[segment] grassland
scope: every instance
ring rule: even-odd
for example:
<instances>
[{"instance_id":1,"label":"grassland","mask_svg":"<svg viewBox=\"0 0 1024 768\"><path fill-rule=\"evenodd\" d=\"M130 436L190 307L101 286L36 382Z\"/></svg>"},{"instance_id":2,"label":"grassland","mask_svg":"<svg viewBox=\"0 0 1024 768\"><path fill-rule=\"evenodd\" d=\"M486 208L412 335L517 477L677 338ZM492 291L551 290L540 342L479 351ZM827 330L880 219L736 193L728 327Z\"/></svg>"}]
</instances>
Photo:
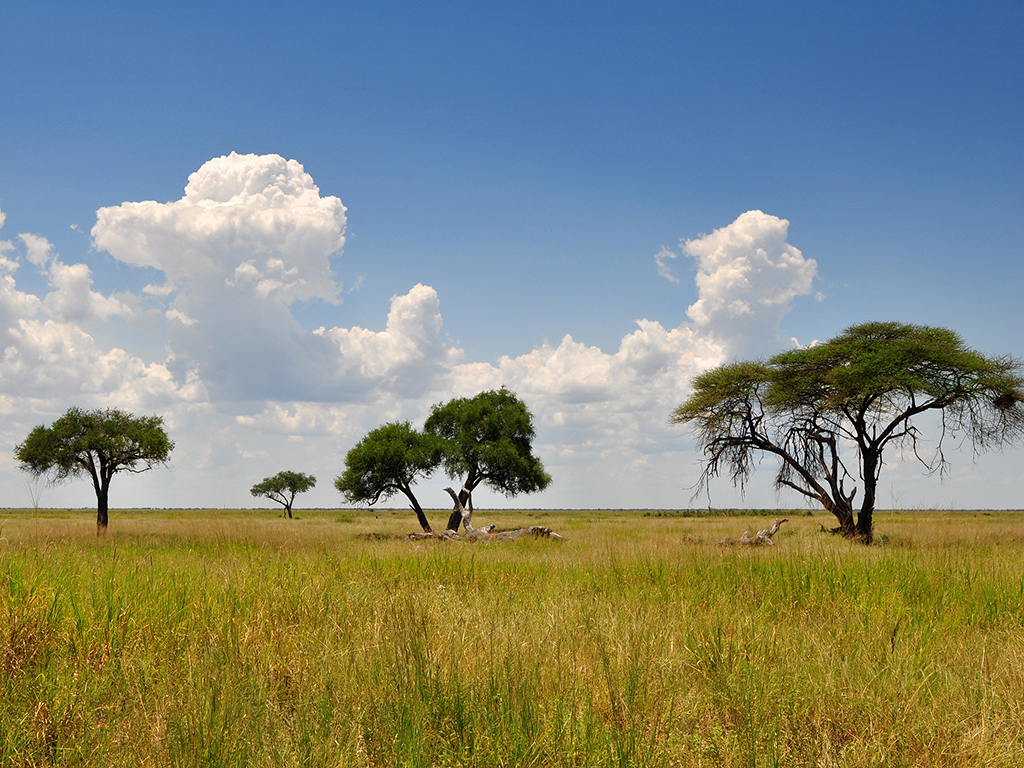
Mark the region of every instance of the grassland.
<instances>
[{"instance_id":1,"label":"grassland","mask_svg":"<svg viewBox=\"0 0 1024 768\"><path fill-rule=\"evenodd\" d=\"M112 511L110 533L99 539L89 511L0 512L0 766L34 766L1024 766L1024 513L878 513L879 546L865 547L821 533L829 518L790 512L773 548L723 547L717 541L765 526L775 516L694 518L636 512L477 512L478 523L550 525L568 541L533 540L499 544L408 543L400 536L416 527L411 512L300 511L291 522L268 512L197 510Z\"/></svg>"}]
</instances>

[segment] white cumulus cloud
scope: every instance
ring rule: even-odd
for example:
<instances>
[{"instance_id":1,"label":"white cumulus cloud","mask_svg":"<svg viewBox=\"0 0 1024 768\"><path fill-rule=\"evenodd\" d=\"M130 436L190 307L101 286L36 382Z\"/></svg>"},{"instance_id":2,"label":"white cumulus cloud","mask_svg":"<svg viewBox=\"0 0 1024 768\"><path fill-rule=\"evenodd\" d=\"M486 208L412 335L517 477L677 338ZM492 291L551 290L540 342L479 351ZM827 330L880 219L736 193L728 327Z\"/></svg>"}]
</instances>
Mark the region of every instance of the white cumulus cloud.
<instances>
[{"instance_id":1,"label":"white cumulus cloud","mask_svg":"<svg viewBox=\"0 0 1024 768\"><path fill-rule=\"evenodd\" d=\"M92 235L96 247L129 264L162 270L170 284L198 289L226 281L255 291L261 298L272 297L284 303L312 299L335 300L339 290L331 270L330 257L343 249L346 223L345 208L338 197L322 197L312 178L298 162L273 155L232 154L210 160L190 176L182 199L162 204L154 201L132 202L99 209Z\"/></svg>"},{"instance_id":2,"label":"white cumulus cloud","mask_svg":"<svg viewBox=\"0 0 1024 768\"><path fill-rule=\"evenodd\" d=\"M441 337L442 322L439 299L433 287L417 284L405 295L392 297L385 331L375 332L361 327L320 329L316 333L334 342L340 351L340 365L347 374L373 384L375 388L410 398L418 397L436 388L451 366L461 355L461 351L448 345Z\"/></svg>"},{"instance_id":3,"label":"white cumulus cloud","mask_svg":"<svg viewBox=\"0 0 1024 768\"><path fill-rule=\"evenodd\" d=\"M416 398L436 385L460 353L442 340L439 297L431 286L417 285L404 295L394 297L384 330L378 331L358 326L307 330L295 319L290 306L295 300L335 302L339 289L330 262L344 247L345 209L338 197L324 196L299 163L279 157L232 154L209 161L190 177L183 198L169 203L129 202L100 210L92 232L95 245L125 263L162 269L166 282L143 289L148 301L160 303L167 321L168 367L178 377L194 371L217 399L246 401L363 402L377 400L383 393Z\"/></svg>"},{"instance_id":4,"label":"white cumulus cloud","mask_svg":"<svg viewBox=\"0 0 1024 768\"><path fill-rule=\"evenodd\" d=\"M107 296L92 290L92 277L90 268L84 264L67 265L55 258L48 267L50 291L44 298L44 306L51 317L64 322L76 322L97 319L104 320L112 316L130 317L135 313L132 305L115 296Z\"/></svg>"},{"instance_id":5,"label":"white cumulus cloud","mask_svg":"<svg viewBox=\"0 0 1024 768\"><path fill-rule=\"evenodd\" d=\"M164 500L139 498L137 503L188 505L246 504L250 484L283 468L314 472L322 481L308 501L319 506L340 503L328 479L342 470L345 452L369 429L396 418L422 423L432 403L505 385L518 393L537 417L537 450L554 476L559 500L579 506L682 505L689 499L680 452L686 436L668 424L668 412L684 398L694 374L739 354L780 348L780 324L794 298L810 292L816 264L786 242L788 222L754 210L709 235L681 242L681 252L696 261L699 298L688 310L690 320L674 328L645 317L609 352L572 336L483 360L465 360L462 350L444 335L441 298L433 287L422 283L392 297L386 314L344 326L305 329L292 313L295 301L337 302L342 281L333 272L345 242L345 209L338 197L324 196L298 162L278 157L233 154L211 160L190 176L183 198L169 202L128 202L98 211L93 244L127 265L155 268L163 274L138 295L101 293L87 264L66 264L42 235L19 235L19 246L0 240L0 410L6 414L0 437L13 445L35 424L49 420L70 406L114 406L162 414L177 444L173 472L152 476ZM137 318L142 314L166 357L145 360L128 336L121 343L110 329L93 335L111 317ZM23 258L45 275L49 287L41 297L19 290L14 276ZM678 283L672 268L676 254L664 248L656 257L660 276ZM0 480L8 487L17 476L9 458L0 461ZM445 497L428 493L427 503L442 503ZM223 491L227 475L236 486Z\"/></svg>"},{"instance_id":6,"label":"white cumulus cloud","mask_svg":"<svg viewBox=\"0 0 1024 768\"><path fill-rule=\"evenodd\" d=\"M780 325L795 297L811 293L817 267L815 260L805 258L800 250L786 242L789 224L786 220L755 210L742 214L731 224L700 237L681 241L682 251L695 260L697 267L696 283L699 294L698 301L688 308L687 314L693 320L695 329L723 345L730 354L741 357L771 353L785 345L786 337L780 332Z\"/></svg>"}]
</instances>

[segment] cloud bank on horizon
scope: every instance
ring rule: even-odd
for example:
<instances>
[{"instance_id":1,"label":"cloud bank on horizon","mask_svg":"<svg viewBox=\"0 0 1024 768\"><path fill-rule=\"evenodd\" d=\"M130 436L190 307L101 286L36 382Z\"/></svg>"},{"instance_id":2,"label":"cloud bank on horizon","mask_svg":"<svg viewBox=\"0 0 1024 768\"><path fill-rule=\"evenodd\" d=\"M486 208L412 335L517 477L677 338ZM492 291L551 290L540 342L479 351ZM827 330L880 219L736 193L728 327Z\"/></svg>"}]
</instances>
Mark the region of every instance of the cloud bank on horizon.
<instances>
[{"instance_id":1,"label":"cloud bank on horizon","mask_svg":"<svg viewBox=\"0 0 1024 768\"><path fill-rule=\"evenodd\" d=\"M211 159L189 177L182 199L164 203L143 200L98 209L92 245L127 266L152 269L160 276L139 292L106 295L95 287L87 264L65 264L42 234L22 233L0 244L0 411L4 416L0 439L12 447L36 424L49 421L72 405L162 413L177 443L172 476L121 484L114 505L182 506L249 505L248 486L285 467L317 474L323 481L341 472L345 452L370 428L397 417L421 423L432 403L504 385L518 393L536 414L538 451L556 480L548 502L530 499L541 506L685 506L690 495L676 478L696 466L680 431L667 426L667 414L685 395L694 374L732 358L771 353L789 343L780 326L794 299L811 293L818 265L787 242L788 221L759 211L747 211L727 226L679 243L680 253L695 265L698 300L686 310L690 321L673 328L643 317L612 353L565 335L555 346L544 342L525 352L502 354L489 361L470 361L442 332L441 298L432 286L418 284L391 299L382 331L358 326L305 329L292 312L298 302L340 302L347 212L339 197L324 196L299 162L274 155L232 155ZM48 289L40 296L19 289L15 273L26 264L43 275ZM9 451L0 453L0 484L13 496L22 481ZM662 248L651 272L677 283L675 252ZM321 481L319 506L336 506L341 500ZM86 506L88 489L71 488Z\"/></svg>"}]
</instances>

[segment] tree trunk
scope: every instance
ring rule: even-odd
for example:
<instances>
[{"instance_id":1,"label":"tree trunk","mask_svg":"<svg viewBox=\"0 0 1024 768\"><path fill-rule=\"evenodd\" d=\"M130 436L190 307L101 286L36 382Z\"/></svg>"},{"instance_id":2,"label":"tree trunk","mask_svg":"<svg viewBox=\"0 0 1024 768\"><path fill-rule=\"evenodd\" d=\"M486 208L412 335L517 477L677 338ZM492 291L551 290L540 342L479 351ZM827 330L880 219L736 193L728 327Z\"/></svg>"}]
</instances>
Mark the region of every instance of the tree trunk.
<instances>
[{"instance_id":1,"label":"tree trunk","mask_svg":"<svg viewBox=\"0 0 1024 768\"><path fill-rule=\"evenodd\" d=\"M453 509L452 518L457 514L467 534L470 538L478 538L481 534L473 528L472 521L472 517L471 494L467 494L465 486L458 495L449 486L444 489L453 499ZM492 525L483 529L484 536L495 527ZM468 496L470 500L470 504L467 508L462 496ZM458 526L453 527L449 524L448 531L457 532Z\"/></svg>"},{"instance_id":2,"label":"tree trunk","mask_svg":"<svg viewBox=\"0 0 1024 768\"><path fill-rule=\"evenodd\" d=\"M837 493L838 501L828 503L832 500L826 499L822 499L822 503L826 510L835 516L839 525L836 529L832 529L832 533L838 533L846 537L851 537L856 535L856 529L852 506L848 501Z\"/></svg>"},{"instance_id":3,"label":"tree trunk","mask_svg":"<svg viewBox=\"0 0 1024 768\"><path fill-rule=\"evenodd\" d=\"M832 510L839 524L839 531L843 536L848 537L855 535L856 529L852 506L844 501L843 501Z\"/></svg>"},{"instance_id":4,"label":"tree trunk","mask_svg":"<svg viewBox=\"0 0 1024 768\"><path fill-rule=\"evenodd\" d=\"M462 515L458 508L459 503L467 509L471 515L473 510L472 501L472 492L480 482L480 478L476 477L471 473L459 491L457 503L449 518L447 530L457 532L462 521Z\"/></svg>"},{"instance_id":5,"label":"tree trunk","mask_svg":"<svg viewBox=\"0 0 1024 768\"><path fill-rule=\"evenodd\" d=\"M865 543L870 544L873 540L873 526L874 494L866 494L858 516L856 529L854 535Z\"/></svg>"},{"instance_id":6,"label":"tree trunk","mask_svg":"<svg viewBox=\"0 0 1024 768\"><path fill-rule=\"evenodd\" d=\"M97 471L96 463L90 453L88 460L84 465L91 477L97 498L97 536L106 533L108 525L108 496L110 479L105 462L101 456L99 463L99 471Z\"/></svg>"},{"instance_id":7,"label":"tree trunk","mask_svg":"<svg viewBox=\"0 0 1024 768\"><path fill-rule=\"evenodd\" d=\"M869 544L873 542L873 522L872 517L873 513L873 509L866 509L862 508L858 518L856 530L856 536L864 541L864 543Z\"/></svg>"},{"instance_id":8,"label":"tree trunk","mask_svg":"<svg viewBox=\"0 0 1024 768\"><path fill-rule=\"evenodd\" d=\"M855 535L869 545L873 539L873 513L875 506L877 469L880 458L872 452L865 456L863 469L864 479L864 496L858 517Z\"/></svg>"},{"instance_id":9,"label":"tree trunk","mask_svg":"<svg viewBox=\"0 0 1024 768\"><path fill-rule=\"evenodd\" d=\"M416 515L419 523L425 534L432 534L432 529L426 517L424 512L415 496L412 492L411 488L401 488L402 492L407 496Z\"/></svg>"},{"instance_id":10,"label":"tree trunk","mask_svg":"<svg viewBox=\"0 0 1024 768\"><path fill-rule=\"evenodd\" d=\"M447 530L457 532L460 526L461 522L461 515L457 512L453 511L449 519L447 526Z\"/></svg>"},{"instance_id":11,"label":"tree trunk","mask_svg":"<svg viewBox=\"0 0 1024 768\"><path fill-rule=\"evenodd\" d=\"M107 533L108 523L108 488L105 483L97 492L97 534L100 535Z\"/></svg>"}]
</instances>

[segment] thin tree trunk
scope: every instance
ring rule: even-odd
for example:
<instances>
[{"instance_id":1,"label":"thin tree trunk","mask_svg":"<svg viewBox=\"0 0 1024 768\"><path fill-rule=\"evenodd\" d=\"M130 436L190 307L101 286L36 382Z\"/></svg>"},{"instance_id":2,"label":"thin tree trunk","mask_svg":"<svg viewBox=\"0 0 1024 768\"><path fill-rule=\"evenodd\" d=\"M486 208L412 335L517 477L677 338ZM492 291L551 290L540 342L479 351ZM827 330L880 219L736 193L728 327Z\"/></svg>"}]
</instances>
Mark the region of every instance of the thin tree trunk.
<instances>
[{"instance_id":1,"label":"thin tree trunk","mask_svg":"<svg viewBox=\"0 0 1024 768\"><path fill-rule=\"evenodd\" d=\"M101 457L100 461L99 472L96 471L95 464L90 457L88 468L91 475L97 497L97 534L101 535L106 533L108 525L108 504L109 486L112 475L108 470L106 463Z\"/></svg>"},{"instance_id":2,"label":"thin tree trunk","mask_svg":"<svg viewBox=\"0 0 1024 768\"><path fill-rule=\"evenodd\" d=\"M414 494L412 493L411 488L401 488L402 492L407 496L416 515L419 523L424 532L428 534L432 533L432 529L426 517L424 512Z\"/></svg>"}]
</instances>

